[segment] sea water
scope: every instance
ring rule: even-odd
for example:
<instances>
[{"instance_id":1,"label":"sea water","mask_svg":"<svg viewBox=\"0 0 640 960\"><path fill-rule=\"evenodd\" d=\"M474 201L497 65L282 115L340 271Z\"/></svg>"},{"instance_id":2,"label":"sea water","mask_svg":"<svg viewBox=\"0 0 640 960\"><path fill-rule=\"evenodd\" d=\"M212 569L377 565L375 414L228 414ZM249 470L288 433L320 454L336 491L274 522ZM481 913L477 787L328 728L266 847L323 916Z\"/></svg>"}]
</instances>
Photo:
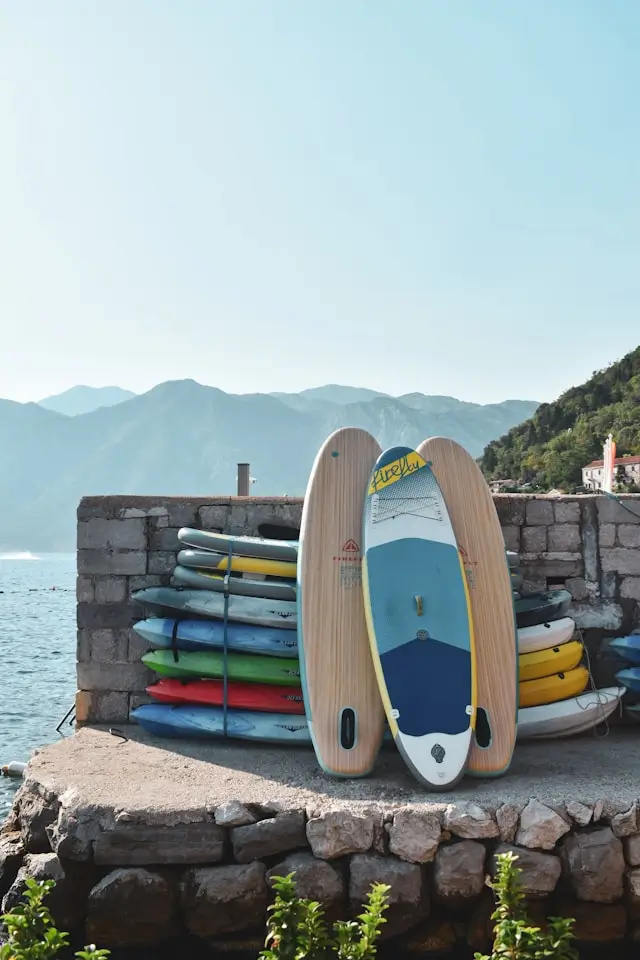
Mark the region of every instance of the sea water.
<instances>
[{"instance_id":1,"label":"sea water","mask_svg":"<svg viewBox=\"0 0 640 960\"><path fill-rule=\"evenodd\" d=\"M4 553L0 551L0 662L2 689L0 700L0 766L13 761L27 761L35 748L60 738L55 728L73 705L76 686L75 671L76 628L75 623L75 554L58 554ZM0 776L0 823L8 811L14 794L21 781ZM73 730L67 725L62 732L68 734Z\"/></svg>"}]
</instances>

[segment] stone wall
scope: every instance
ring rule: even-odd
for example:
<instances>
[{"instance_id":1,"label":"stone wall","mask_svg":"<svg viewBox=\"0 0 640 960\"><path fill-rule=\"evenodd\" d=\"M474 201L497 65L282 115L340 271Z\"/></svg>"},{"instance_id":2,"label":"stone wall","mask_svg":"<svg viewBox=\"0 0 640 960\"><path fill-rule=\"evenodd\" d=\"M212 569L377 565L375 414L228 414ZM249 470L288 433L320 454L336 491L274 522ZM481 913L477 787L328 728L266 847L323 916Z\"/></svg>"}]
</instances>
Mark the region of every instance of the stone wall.
<instances>
[{"instance_id":1,"label":"stone wall","mask_svg":"<svg viewBox=\"0 0 640 960\"><path fill-rule=\"evenodd\" d=\"M343 806L294 809L232 801L184 814L160 806L121 810L84 802L75 790L55 791L29 776L0 835L0 898L4 912L17 904L27 877L54 878L57 884L50 906L58 923L105 947L135 947L189 935L210 944L224 943L225 955L241 943L254 945L254 956L263 937L271 876L296 872L299 895L322 901L331 919L357 915L373 881L390 884L390 908L383 936L398 945L392 956L402 955L402 945L421 956L450 951L464 942L475 949L487 949L493 900L484 880L494 869L497 852L515 851L534 922L548 915L574 916L579 940L610 942L640 935L640 827L636 803L624 810L613 802L508 802L492 808L467 800L455 804L375 805L363 811Z\"/></svg>"},{"instance_id":2,"label":"stone wall","mask_svg":"<svg viewBox=\"0 0 640 960\"><path fill-rule=\"evenodd\" d=\"M145 645L130 628L145 613L130 598L132 591L148 586L170 583L178 549L177 532L182 525L230 533L270 537L297 538L303 501L298 499L214 498L89 497L82 500L78 509L78 571L77 590L78 662L77 666L78 692L76 706L77 722L125 723L132 708L147 700L144 690L154 677L139 661ZM507 548L520 552L525 593L566 586L574 598L571 614L584 633L598 685L611 683L610 670L599 662L601 639L640 628L640 495L621 497L622 505L602 495L557 498L516 495L494 496Z\"/></svg>"}]
</instances>

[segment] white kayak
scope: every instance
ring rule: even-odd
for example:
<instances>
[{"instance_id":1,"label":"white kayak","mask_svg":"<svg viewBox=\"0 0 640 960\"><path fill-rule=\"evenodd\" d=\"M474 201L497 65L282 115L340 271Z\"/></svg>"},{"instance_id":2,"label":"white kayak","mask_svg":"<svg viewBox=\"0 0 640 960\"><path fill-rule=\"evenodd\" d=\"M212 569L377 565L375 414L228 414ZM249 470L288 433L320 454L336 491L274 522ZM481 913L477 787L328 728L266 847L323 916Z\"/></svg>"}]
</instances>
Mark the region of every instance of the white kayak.
<instances>
[{"instance_id":1,"label":"white kayak","mask_svg":"<svg viewBox=\"0 0 640 960\"><path fill-rule=\"evenodd\" d=\"M571 639L575 631L575 623L573 619L568 617L564 617L557 620L517 629L518 643L518 653L521 655L562 645Z\"/></svg>"},{"instance_id":2,"label":"white kayak","mask_svg":"<svg viewBox=\"0 0 640 960\"><path fill-rule=\"evenodd\" d=\"M517 739L553 739L570 736L585 732L607 719L618 706L625 691L625 687L609 687L594 691L589 691L577 697L539 706L519 709Z\"/></svg>"}]
</instances>

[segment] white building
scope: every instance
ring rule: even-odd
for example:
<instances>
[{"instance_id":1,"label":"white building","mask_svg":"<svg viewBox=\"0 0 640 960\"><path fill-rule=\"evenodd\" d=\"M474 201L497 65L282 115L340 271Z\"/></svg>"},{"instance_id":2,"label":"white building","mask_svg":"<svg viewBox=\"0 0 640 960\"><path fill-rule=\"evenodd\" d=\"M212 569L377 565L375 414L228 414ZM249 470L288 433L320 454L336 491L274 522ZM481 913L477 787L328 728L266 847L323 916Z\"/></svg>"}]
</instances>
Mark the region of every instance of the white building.
<instances>
[{"instance_id":1,"label":"white building","mask_svg":"<svg viewBox=\"0 0 640 960\"><path fill-rule=\"evenodd\" d=\"M640 456L632 456L630 457L616 458L614 462L614 482L621 485L640 484ZM604 460L598 460L590 463L582 468L582 481L583 487L594 490L601 489L604 476Z\"/></svg>"}]
</instances>

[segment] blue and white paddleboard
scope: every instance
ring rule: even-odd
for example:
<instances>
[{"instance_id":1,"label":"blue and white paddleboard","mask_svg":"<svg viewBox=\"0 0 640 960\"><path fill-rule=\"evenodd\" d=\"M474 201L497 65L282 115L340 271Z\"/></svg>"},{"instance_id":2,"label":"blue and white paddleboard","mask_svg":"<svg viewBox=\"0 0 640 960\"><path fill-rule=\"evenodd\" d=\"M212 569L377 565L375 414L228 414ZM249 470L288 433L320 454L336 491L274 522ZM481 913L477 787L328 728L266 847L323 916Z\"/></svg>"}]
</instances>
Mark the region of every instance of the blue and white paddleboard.
<instances>
[{"instance_id":1,"label":"blue and white paddleboard","mask_svg":"<svg viewBox=\"0 0 640 960\"><path fill-rule=\"evenodd\" d=\"M225 610L225 599L224 594L207 590L178 588L161 586L142 589L131 594L133 600L161 614L169 608L189 613L223 619ZM297 614L295 601L290 601L231 595L228 599L228 617L230 621L249 623L254 625L275 626L292 630L297 629Z\"/></svg>"},{"instance_id":2,"label":"blue and white paddleboard","mask_svg":"<svg viewBox=\"0 0 640 960\"><path fill-rule=\"evenodd\" d=\"M429 465L412 449L397 446L383 453L373 469L365 503L364 520L365 558L363 576L367 621L374 665L391 733L401 754L417 779L432 789L449 789L463 777L475 722L476 694L475 655L471 609L466 579L444 498Z\"/></svg>"},{"instance_id":3,"label":"blue and white paddleboard","mask_svg":"<svg viewBox=\"0 0 640 960\"><path fill-rule=\"evenodd\" d=\"M137 634L149 643L151 648L167 649L175 646L178 650L193 651L212 649L222 649L224 645L224 621L182 620L167 618L149 618L136 623L133 628ZM227 646L229 651L280 657L298 658L297 633L275 627L258 626L230 621L227 625Z\"/></svg>"},{"instance_id":4,"label":"blue and white paddleboard","mask_svg":"<svg viewBox=\"0 0 640 960\"><path fill-rule=\"evenodd\" d=\"M173 706L165 704L155 703L143 705L132 711L131 717L150 733L163 737L214 738L224 738L224 710L220 707L192 705ZM271 743L312 744L305 716L230 709L227 718L227 738L242 739Z\"/></svg>"}]
</instances>

